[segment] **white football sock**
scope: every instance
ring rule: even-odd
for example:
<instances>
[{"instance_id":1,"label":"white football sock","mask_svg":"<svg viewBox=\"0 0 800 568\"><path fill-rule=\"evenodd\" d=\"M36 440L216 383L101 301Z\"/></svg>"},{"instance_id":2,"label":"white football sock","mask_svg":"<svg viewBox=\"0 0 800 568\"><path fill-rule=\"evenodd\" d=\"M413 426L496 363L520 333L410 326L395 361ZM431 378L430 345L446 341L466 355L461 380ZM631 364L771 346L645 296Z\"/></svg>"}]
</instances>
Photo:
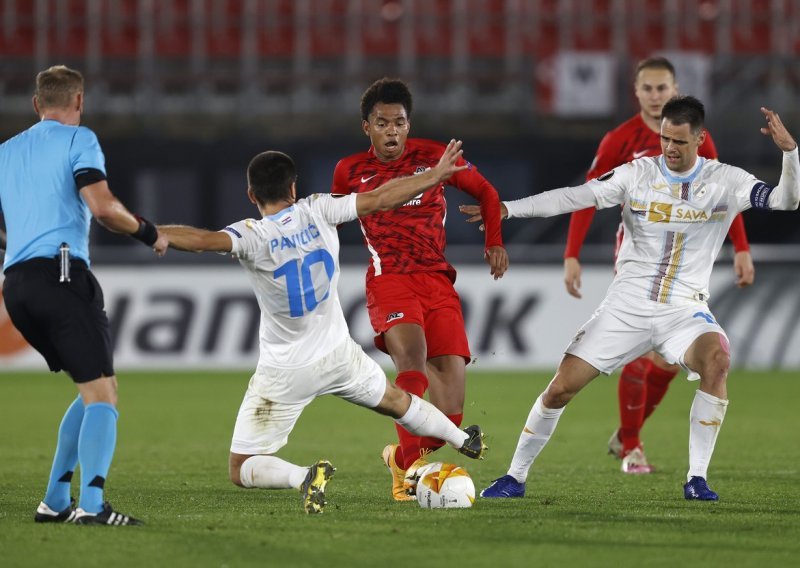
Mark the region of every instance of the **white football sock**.
<instances>
[{"instance_id":1,"label":"white football sock","mask_svg":"<svg viewBox=\"0 0 800 568\"><path fill-rule=\"evenodd\" d=\"M443 440L456 449L461 448L462 444L470 436L451 422L437 407L411 393L411 402L409 408L403 416L395 420L398 424L416 436L433 437Z\"/></svg>"},{"instance_id":2,"label":"white football sock","mask_svg":"<svg viewBox=\"0 0 800 568\"><path fill-rule=\"evenodd\" d=\"M707 393L697 390L690 411L689 460L689 470L687 476L687 481L694 476L706 478L709 463L713 453L716 440L728 406L728 401L720 399Z\"/></svg>"},{"instance_id":3,"label":"white football sock","mask_svg":"<svg viewBox=\"0 0 800 568\"><path fill-rule=\"evenodd\" d=\"M543 406L541 394L536 400L527 418L525 428L521 434L510 466L507 473L513 477L519 482L525 482L532 464L550 438L564 409L549 409Z\"/></svg>"},{"instance_id":4,"label":"white football sock","mask_svg":"<svg viewBox=\"0 0 800 568\"><path fill-rule=\"evenodd\" d=\"M244 487L249 488L282 489L292 488L299 489L310 468L295 465L275 456L257 455L249 458L243 462L240 468L240 479Z\"/></svg>"}]
</instances>

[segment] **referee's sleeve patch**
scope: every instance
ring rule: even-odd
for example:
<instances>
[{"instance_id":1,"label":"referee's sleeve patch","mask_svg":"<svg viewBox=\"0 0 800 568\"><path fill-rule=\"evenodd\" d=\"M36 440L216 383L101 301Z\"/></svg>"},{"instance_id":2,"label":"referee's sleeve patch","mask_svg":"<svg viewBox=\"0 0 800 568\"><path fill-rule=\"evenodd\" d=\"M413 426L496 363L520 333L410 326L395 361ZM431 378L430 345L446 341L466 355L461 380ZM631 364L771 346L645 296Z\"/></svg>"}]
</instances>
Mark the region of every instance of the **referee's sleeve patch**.
<instances>
[{"instance_id":1,"label":"referee's sleeve patch","mask_svg":"<svg viewBox=\"0 0 800 568\"><path fill-rule=\"evenodd\" d=\"M615 171L616 170L612 170L603 174L596 179L599 181L605 181L609 179L614 175Z\"/></svg>"},{"instance_id":2,"label":"referee's sleeve patch","mask_svg":"<svg viewBox=\"0 0 800 568\"><path fill-rule=\"evenodd\" d=\"M105 174L100 170L93 168L83 168L74 172L73 176L78 189L79 190L87 186L107 179Z\"/></svg>"},{"instance_id":3,"label":"referee's sleeve patch","mask_svg":"<svg viewBox=\"0 0 800 568\"><path fill-rule=\"evenodd\" d=\"M753 208L760 209L769 209L768 201L771 193L775 188L763 182L758 182L752 188L750 196L750 201Z\"/></svg>"}]
</instances>

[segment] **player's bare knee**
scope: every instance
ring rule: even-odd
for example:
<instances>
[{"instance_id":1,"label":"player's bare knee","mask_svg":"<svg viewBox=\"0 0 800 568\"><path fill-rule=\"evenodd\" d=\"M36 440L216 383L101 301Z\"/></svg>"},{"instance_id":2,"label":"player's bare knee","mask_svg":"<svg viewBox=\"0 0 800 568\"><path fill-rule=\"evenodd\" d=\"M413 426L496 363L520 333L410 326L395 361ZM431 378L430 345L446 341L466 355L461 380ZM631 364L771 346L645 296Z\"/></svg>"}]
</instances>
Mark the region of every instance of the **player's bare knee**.
<instances>
[{"instance_id":1,"label":"player's bare knee","mask_svg":"<svg viewBox=\"0 0 800 568\"><path fill-rule=\"evenodd\" d=\"M730 366L730 354L720 347L713 349L703 357L700 373L704 381L711 383L725 383Z\"/></svg>"},{"instance_id":2,"label":"player's bare knee","mask_svg":"<svg viewBox=\"0 0 800 568\"><path fill-rule=\"evenodd\" d=\"M546 408L553 409L562 408L567 405L576 393L569 390L563 384L553 381L550 384L542 396L542 402Z\"/></svg>"},{"instance_id":3,"label":"player's bare knee","mask_svg":"<svg viewBox=\"0 0 800 568\"><path fill-rule=\"evenodd\" d=\"M721 348L716 348L712 354L711 361L712 373L719 380L724 381L727 376L730 366L730 355Z\"/></svg>"}]
</instances>

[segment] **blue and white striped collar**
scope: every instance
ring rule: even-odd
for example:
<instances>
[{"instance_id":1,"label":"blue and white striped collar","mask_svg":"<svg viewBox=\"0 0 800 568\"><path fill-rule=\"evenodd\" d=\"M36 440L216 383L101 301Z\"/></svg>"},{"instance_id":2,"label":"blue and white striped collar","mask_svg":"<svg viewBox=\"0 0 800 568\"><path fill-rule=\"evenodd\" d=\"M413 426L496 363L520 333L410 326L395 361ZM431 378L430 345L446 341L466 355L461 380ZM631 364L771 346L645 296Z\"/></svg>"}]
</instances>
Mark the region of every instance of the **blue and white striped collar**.
<instances>
[{"instance_id":1,"label":"blue and white striped collar","mask_svg":"<svg viewBox=\"0 0 800 568\"><path fill-rule=\"evenodd\" d=\"M281 210L271 215L264 216L264 219L269 219L274 221L278 221L282 216L286 214L294 211L294 205Z\"/></svg>"},{"instance_id":2,"label":"blue and white striped collar","mask_svg":"<svg viewBox=\"0 0 800 568\"><path fill-rule=\"evenodd\" d=\"M706 159L700 156L698 156L694 166L687 175L680 176L676 175L671 172L666 165L663 153L659 158L659 166L663 175L670 184L675 183L680 183L693 182L701 170L706 161Z\"/></svg>"}]
</instances>

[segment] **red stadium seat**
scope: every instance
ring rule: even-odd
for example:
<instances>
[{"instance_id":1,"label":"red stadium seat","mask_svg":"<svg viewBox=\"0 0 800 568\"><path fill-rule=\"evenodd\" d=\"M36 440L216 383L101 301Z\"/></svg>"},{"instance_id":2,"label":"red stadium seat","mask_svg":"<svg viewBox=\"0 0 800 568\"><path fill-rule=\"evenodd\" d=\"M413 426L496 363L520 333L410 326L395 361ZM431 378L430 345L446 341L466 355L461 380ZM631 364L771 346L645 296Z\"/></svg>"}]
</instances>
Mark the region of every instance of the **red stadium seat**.
<instances>
[{"instance_id":1,"label":"red stadium seat","mask_svg":"<svg viewBox=\"0 0 800 568\"><path fill-rule=\"evenodd\" d=\"M506 4L505 0L469 0L468 5L468 12L465 19L468 31L468 49L471 55L477 57L491 57L499 59L502 69L502 59L505 55L506 51L507 14L505 10Z\"/></svg>"},{"instance_id":2,"label":"red stadium seat","mask_svg":"<svg viewBox=\"0 0 800 568\"><path fill-rule=\"evenodd\" d=\"M191 54L192 42L192 20L189 0L160 0L154 3L153 22L155 27L154 42L155 55L159 58L186 58Z\"/></svg>"},{"instance_id":3,"label":"red stadium seat","mask_svg":"<svg viewBox=\"0 0 800 568\"><path fill-rule=\"evenodd\" d=\"M138 23L138 0L121 0L114 2L108 1L101 2L100 28L92 32L100 35L100 51L104 59L124 58L130 60L134 59L138 53L138 44L140 31Z\"/></svg>"},{"instance_id":4,"label":"red stadium seat","mask_svg":"<svg viewBox=\"0 0 800 568\"><path fill-rule=\"evenodd\" d=\"M255 17L258 23L256 27L257 33L257 52L262 58L281 57L290 57L295 51L295 3L291 0L272 0L271 2L259 3Z\"/></svg>"},{"instance_id":5,"label":"red stadium seat","mask_svg":"<svg viewBox=\"0 0 800 568\"><path fill-rule=\"evenodd\" d=\"M35 50L35 39L36 19L34 3L27 0L0 0L0 11L3 15L2 27L0 27L0 53L3 58L18 57L33 57Z\"/></svg>"},{"instance_id":6,"label":"red stadium seat","mask_svg":"<svg viewBox=\"0 0 800 568\"><path fill-rule=\"evenodd\" d=\"M737 9L732 13L731 38L731 50L737 54L767 54L771 52L773 35L771 31L771 20L772 16L771 5L771 0L740 0L734 3Z\"/></svg>"}]
</instances>

